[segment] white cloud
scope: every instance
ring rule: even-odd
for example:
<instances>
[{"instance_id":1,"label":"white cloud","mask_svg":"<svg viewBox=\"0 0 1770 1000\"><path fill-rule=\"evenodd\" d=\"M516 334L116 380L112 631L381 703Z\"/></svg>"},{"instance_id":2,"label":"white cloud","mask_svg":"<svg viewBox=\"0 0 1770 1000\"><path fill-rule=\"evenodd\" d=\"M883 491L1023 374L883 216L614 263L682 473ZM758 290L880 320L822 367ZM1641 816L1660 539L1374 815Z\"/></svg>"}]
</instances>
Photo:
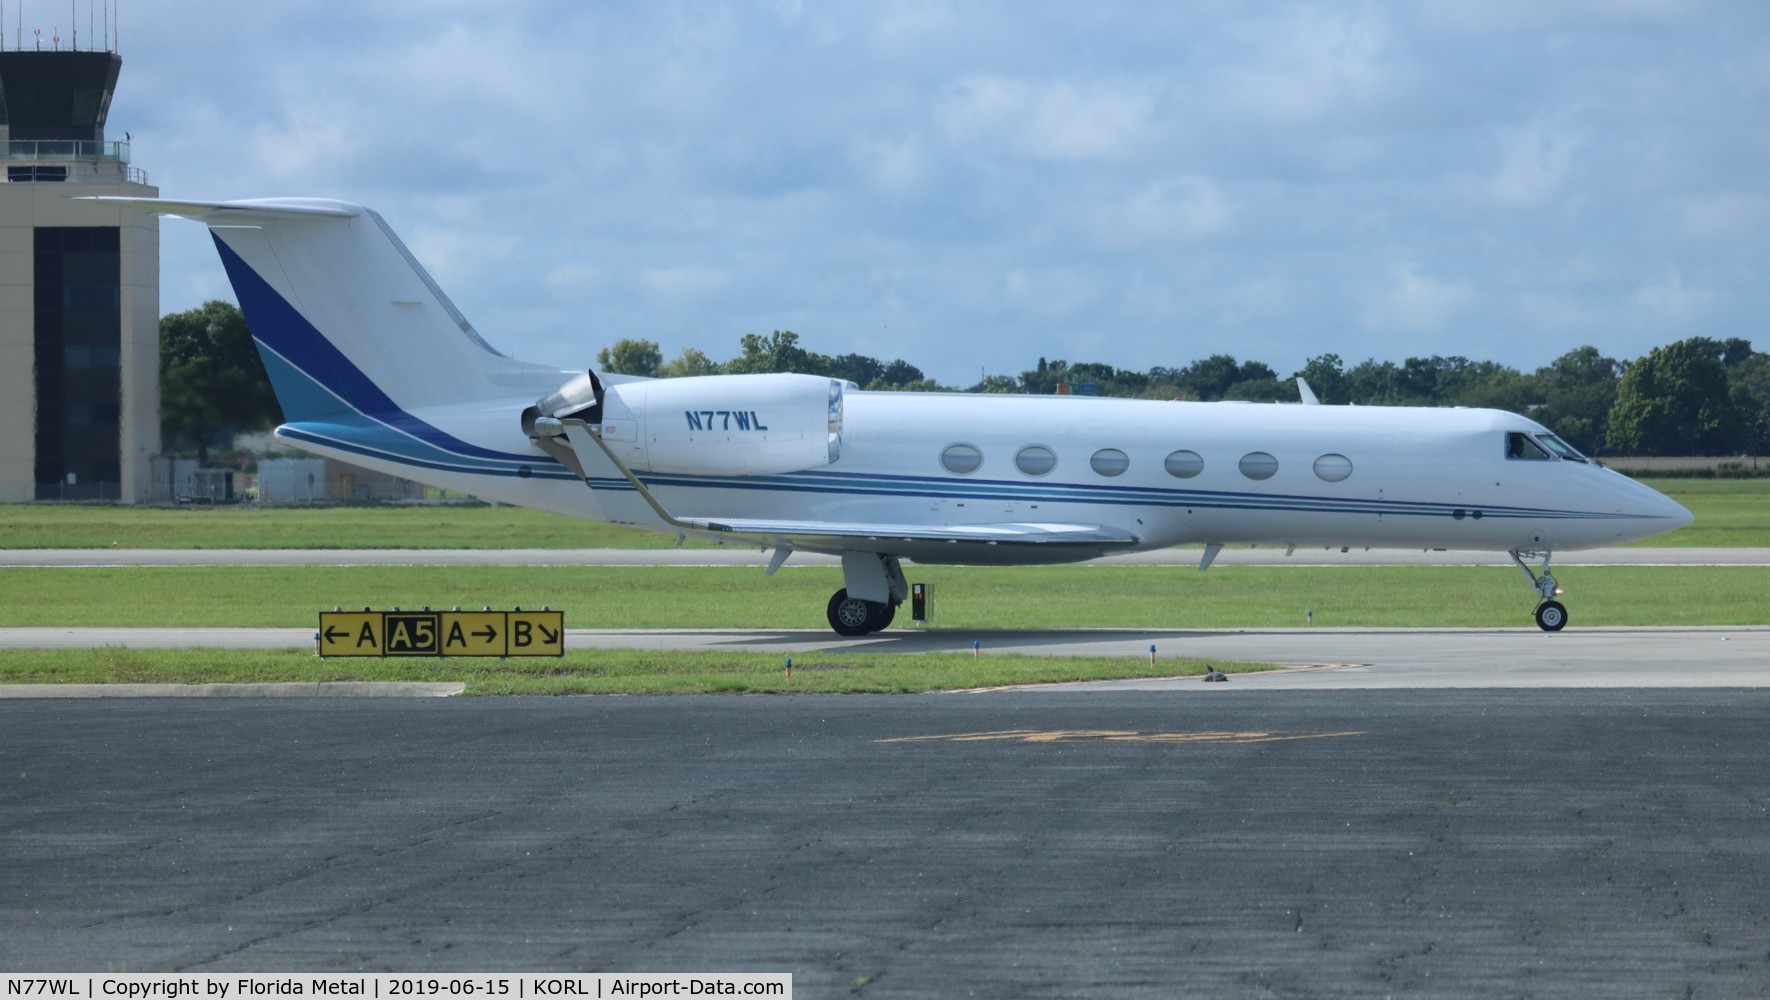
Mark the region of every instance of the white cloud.
<instances>
[{"instance_id":1,"label":"white cloud","mask_svg":"<svg viewBox=\"0 0 1770 1000\"><path fill-rule=\"evenodd\" d=\"M568 262L554 268L546 274L545 281L548 287L562 292L579 294L600 289L607 276L602 268L577 262Z\"/></svg>"},{"instance_id":2,"label":"white cloud","mask_svg":"<svg viewBox=\"0 0 1770 1000\"><path fill-rule=\"evenodd\" d=\"M1122 7L1064 2L711 5L695 0L616 5L544 0L493 8L475 0L314 1L296 6L217 0L156 0L152 14L124 12L124 66L109 133L133 132L135 161L172 197L333 196L378 207L487 337L518 355L593 354L597 338L638 335L729 357L744 330L795 327L813 350L902 356L948 383L1088 351L1109 362L1181 364L1217 350L1284 365L1327 350L1352 359L1443 350L1528 366L1588 341L1621 358L1654 346L1646 331L1753 337L1770 300L1754 262L1770 258L1770 144L1761 125L1770 93L1770 5L1676 0L1490 0L1444 4L1197 3ZM189 309L220 285L220 269L198 226L163 259L164 306Z\"/></svg>"},{"instance_id":3,"label":"white cloud","mask_svg":"<svg viewBox=\"0 0 1770 1000\"><path fill-rule=\"evenodd\" d=\"M640 273L647 288L656 294L670 299L703 297L721 291L729 283L730 275L722 269L698 266L669 266L642 269Z\"/></svg>"},{"instance_id":4,"label":"white cloud","mask_svg":"<svg viewBox=\"0 0 1770 1000\"><path fill-rule=\"evenodd\" d=\"M957 81L941 99L935 113L950 138L961 146L1002 148L1018 156L1046 160L1069 161L1117 160L1131 156L1148 142L1155 102L1154 89L1146 83L1122 80L1103 80L1039 82L976 74Z\"/></svg>"},{"instance_id":5,"label":"white cloud","mask_svg":"<svg viewBox=\"0 0 1770 1000\"><path fill-rule=\"evenodd\" d=\"M1071 316L1098 301L1101 291L1098 281L1094 274L1080 268L1050 267L1034 269L1016 269L1003 276L1001 288L1002 300L1018 313L1048 319Z\"/></svg>"},{"instance_id":6,"label":"white cloud","mask_svg":"<svg viewBox=\"0 0 1770 1000\"><path fill-rule=\"evenodd\" d=\"M1581 143L1577 135L1539 119L1518 127L1503 129L1496 138L1498 164L1485 178L1482 187L1492 201L1503 205L1528 206L1542 204L1557 193L1571 172Z\"/></svg>"},{"instance_id":7,"label":"white cloud","mask_svg":"<svg viewBox=\"0 0 1770 1000\"><path fill-rule=\"evenodd\" d=\"M1732 240L1753 232L1761 232L1770 226L1770 195L1760 192L1736 191L1721 191L1686 198L1678 205L1677 213L1680 229L1688 238L1698 241L1721 241Z\"/></svg>"},{"instance_id":8,"label":"white cloud","mask_svg":"<svg viewBox=\"0 0 1770 1000\"><path fill-rule=\"evenodd\" d=\"M1367 325L1379 330L1403 332L1429 332L1443 328L1469 306L1474 297L1473 287L1467 282L1437 280L1421 274L1414 263L1400 263L1391 268L1385 285L1372 296L1364 317Z\"/></svg>"},{"instance_id":9,"label":"white cloud","mask_svg":"<svg viewBox=\"0 0 1770 1000\"><path fill-rule=\"evenodd\" d=\"M1642 324L1681 339L1703 331L1693 329L1714 307L1716 295L1709 289L1687 287L1682 273L1678 268L1670 267L1657 277L1641 284L1629 296L1630 310Z\"/></svg>"},{"instance_id":10,"label":"white cloud","mask_svg":"<svg viewBox=\"0 0 1770 1000\"><path fill-rule=\"evenodd\" d=\"M1369 11L1310 6L1288 9L1271 18L1252 18L1237 29L1243 49L1231 58L1222 75L1229 103L1253 114L1283 120L1300 120L1340 113L1382 95L1392 84L1393 72L1384 64L1391 48L1389 28Z\"/></svg>"},{"instance_id":11,"label":"white cloud","mask_svg":"<svg viewBox=\"0 0 1770 1000\"><path fill-rule=\"evenodd\" d=\"M1540 0L1415 0L1428 22L1457 30L1479 33L1495 33L1542 30L1573 25L1651 23L1701 16L1697 0L1561 0L1555 3L1545 3Z\"/></svg>"},{"instance_id":12,"label":"white cloud","mask_svg":"<svg viewBox=\"0 0 1770 1000\"><path fill-rule=\"evenodd\" d=\"M911 193L923 187L932 170L928 154L921 140L913 135L896 139L858 139L854 145L853 160L857 168L865 173L879 189L892 194Z\"/></svg>"},{"instance_id":13,"label":"white cloud","mask_svg":"<svg viewBox=\"0 0 1770 1000\"><path fill-rule=\"evenodd\" d=\"M1224 229L1232 212L1217 185L1205 177L1177 177L1151 181L1133 194L1115 204L1101 208L1082 206L1088 217L1088 224L1101 242L1111 245L1144 245L1196 240Z\"/></svg>"}]
</instances>

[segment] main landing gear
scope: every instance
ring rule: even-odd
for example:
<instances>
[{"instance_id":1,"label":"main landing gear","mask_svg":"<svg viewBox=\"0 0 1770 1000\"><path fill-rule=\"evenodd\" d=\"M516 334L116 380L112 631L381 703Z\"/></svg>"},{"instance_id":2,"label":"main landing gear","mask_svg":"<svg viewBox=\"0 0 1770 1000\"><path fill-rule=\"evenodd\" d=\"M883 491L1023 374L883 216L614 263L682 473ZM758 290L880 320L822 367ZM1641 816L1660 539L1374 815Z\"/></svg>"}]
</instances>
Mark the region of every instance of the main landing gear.
<instances>
[{"instance_id":1,"label":"main landing gear","mask_svg":"<svg viewBox=\"0 0 1770 1000\"><path fill-rule=\"evenodd\" d=\"M870 601L850 596L845 588L836 592L831 598L827 608L828 619L834 631L845 636L860 636L883 630L894 620L896 605Z\"/></svg>"},{"instance_id":2,"label":"main landing gear","mask_svg":"<svg viewBox=\"0 0 1770 1000\"><path fill-rule=\"evenodd\" d=\"M1535 622L1544 632L1558 632L1567 625L1568 617L1566 606L1554 599L1563 592L1550 572L1549 564L1552 553L1548 551L1511 550L1509 554L1530 582L1540 599L1534 613ZM1524 559L1541 554L1542 569L1540 574L1532 570Z\"/></svg>"},{"instance_id":3,"label":"main landing gear","mask_svg":"<svg viewBox=\"0 0 1770 1000\"><path fill-rule=\"evenodd\" d=\"M842 559L846 586L833 595L827 606L827 618L834 631L843 636L862 636L883 630L893 622L897 607L908 597L909 589L897 557L869 552L843 552Z\"/></svg>"}]
</instances>

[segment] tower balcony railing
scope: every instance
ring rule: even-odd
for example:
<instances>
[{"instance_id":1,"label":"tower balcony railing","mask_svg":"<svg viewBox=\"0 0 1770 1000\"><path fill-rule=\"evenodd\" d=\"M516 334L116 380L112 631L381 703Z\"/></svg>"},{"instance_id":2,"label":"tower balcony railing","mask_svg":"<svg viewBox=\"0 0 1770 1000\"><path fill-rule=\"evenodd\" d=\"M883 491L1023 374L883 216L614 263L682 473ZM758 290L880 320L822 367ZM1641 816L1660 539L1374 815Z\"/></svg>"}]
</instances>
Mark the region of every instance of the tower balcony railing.
<instances>
[{"instance_id":1,"label":"tower balcony railing","mask_svg":"<svg viewBox=\"0 0 1770 1000\"><path fill-rule=\"evenodd\" d=\"M107 161L125 164L130 162L130 143L125 141L31 140L12 140L4 143L4 158L8 160Z\"/></svg>"}]
</instances>

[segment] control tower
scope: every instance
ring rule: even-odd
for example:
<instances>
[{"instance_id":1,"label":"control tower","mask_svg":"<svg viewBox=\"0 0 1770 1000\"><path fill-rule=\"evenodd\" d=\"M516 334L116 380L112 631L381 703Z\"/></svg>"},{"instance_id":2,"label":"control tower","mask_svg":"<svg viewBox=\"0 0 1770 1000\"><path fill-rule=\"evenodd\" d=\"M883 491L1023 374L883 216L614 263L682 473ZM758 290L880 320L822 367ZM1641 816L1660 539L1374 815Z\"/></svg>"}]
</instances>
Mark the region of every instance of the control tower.
<instances>
[{"instance_id":1,"label":"control tower","mask_svg":"<svg viewBox=\"0 0 1770 1000\"><path fill-rule=\"evenodd\" d=\"M147 500L153 496L153 458L159 449L158 333L159 307L158 217L74 199L93 195L158 196L143 172L131 165L129 143L106 140L104 127L122 62L115 51L77 51L56 37L52 48L0 49L0 146L5 174L0 180L0 501L57 500Z\"/></svg>"}]
</instances>

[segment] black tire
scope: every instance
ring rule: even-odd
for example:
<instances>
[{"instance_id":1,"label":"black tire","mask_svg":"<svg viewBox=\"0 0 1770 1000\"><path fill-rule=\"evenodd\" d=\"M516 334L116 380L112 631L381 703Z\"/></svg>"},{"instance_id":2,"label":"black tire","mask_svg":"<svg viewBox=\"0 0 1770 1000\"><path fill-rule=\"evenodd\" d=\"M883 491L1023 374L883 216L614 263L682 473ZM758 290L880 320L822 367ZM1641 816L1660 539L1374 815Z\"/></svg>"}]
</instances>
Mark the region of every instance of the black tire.
<instances>
[{"instance_id":1,"label":"black tire","mask_svg":"<svg viewBox=\"0 0 1770 1000\"><path fill-rule=\"evenodd\" d=\"M1551 600L1543 602L1535 609L1535 619L1540 629L1546 632L1557 632L1564 628L1567 623L1568 615L1565 606L1559 602Z\"/></svg>"},{"instance_id":2,"label":"black tire","mask_svg":"<svg viewBox=\"0 0 1770 1000\"><path fill-rule=\"evenodd\" d=\"M891 625L895 617L897 606L892 604L878 604L873 606L878 609L878 615L873 631L882 631Z\"/></svg>"},{"instance_id":3,"label":"black tire","mask_svg":"<svg viewBox=\"0 0 1770 1000\"><path fill-rule=\"evenodd\" d=\"M877 609L882 606L857 598L850 599L845 588L832 595L827 607L827 617L832 629L840 635L854 637L868 634L884 626L877 624L879 617Z\"/></svg>"}]
</instances>

